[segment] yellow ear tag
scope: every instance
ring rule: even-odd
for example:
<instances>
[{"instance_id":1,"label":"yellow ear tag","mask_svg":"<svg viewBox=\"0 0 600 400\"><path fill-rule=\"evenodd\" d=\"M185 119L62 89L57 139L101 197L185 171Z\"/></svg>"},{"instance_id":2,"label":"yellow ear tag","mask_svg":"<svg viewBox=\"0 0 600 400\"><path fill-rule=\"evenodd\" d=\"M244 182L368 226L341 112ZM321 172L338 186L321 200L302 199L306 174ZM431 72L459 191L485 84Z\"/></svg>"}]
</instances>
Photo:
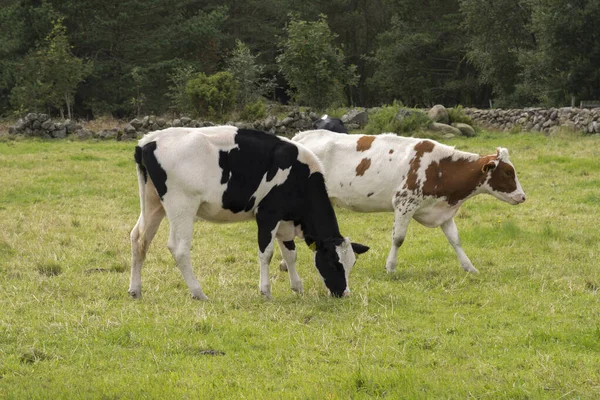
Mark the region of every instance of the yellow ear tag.
<instances>
[{"instance_id":1,"label":"yellow ear tag","mask_svg":"<svg viewBox=\"0 0 600 400\"><path fill-rule=\"evenodd\" d=\"M316 242L313 242L313 243L309 245L309 247L313 252L316 251Z\"/></svg>"}]
</instances>

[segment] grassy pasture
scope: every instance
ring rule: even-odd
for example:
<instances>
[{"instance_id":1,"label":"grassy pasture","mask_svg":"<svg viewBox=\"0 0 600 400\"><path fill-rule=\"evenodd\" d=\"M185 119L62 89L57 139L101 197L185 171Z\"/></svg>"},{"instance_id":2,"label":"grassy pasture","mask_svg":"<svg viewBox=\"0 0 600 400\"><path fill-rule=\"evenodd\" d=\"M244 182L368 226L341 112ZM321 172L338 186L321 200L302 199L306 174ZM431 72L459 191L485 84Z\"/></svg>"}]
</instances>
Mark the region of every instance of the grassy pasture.
<instances>
[{"instance_id":1,"label":"grassy pasture","mask_svg":"<svg viewBox=\"0 0 600 400\"><path fill-rule=\"evenodd\" d=\"M392 214L359 214L337 209L342 233L371 246L371 251L360 257L350 277L351 298L329 299L304 245L299 245L299 272L304 281L304 296L290 291L287 274L277 270L278 256L271 265L273 300L263 300L259 294L256 231L254 223L223 225L197 222L191 260L210 302L193 301L166 247L168 223L163 222L143 271L143 297L139 302L128 298L130 244L128 235L138 216L137 182L132 158L134 143L18 140L0 140L0 399L92 398L103 399L162 398L335 399L368 398L596 399L600 397L600 228L600 137L548 136L533 133L514 135L485 133L477 138L447 140L458 148L487 155L498 146L508 147L529 200L515 207L485 195L469 200L456 217L464 248L481 274L465 274L442 232L411 223L395 275L387 275L384 267L391 235Z\"/></svg>"}]
</instances>

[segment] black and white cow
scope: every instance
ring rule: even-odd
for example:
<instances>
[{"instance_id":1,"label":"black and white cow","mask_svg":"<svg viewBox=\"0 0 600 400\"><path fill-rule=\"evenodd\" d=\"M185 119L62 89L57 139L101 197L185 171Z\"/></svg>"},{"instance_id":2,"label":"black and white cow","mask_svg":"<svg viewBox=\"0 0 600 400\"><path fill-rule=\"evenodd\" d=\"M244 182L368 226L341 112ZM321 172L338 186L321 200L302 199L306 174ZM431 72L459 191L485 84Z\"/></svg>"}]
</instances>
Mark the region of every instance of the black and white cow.
<instances>
[{"instance_id":1,"label":"black and white cow","mask_svg":"<svg viewBox=\"0 0 600 400\"><path fill-rule=\"evenodd\" d=\"M331 118L326 114L316 121L313 124L314 129L323 129L339 133L343 133L347 134L348 132L344 124L341 119Z\"/></svg>"},{"instance_id":2,"label":"black and white cow","mask_svg":"<svg viewBox=\"0 0 600 400\"><path fill-rule=\"evenodd\" d=\"M387 272L395 272L398 250L404 241L409 222L414 219L426 227L440 227L455 251L463 269L470 272L477 272L462 248L457 228L453 218L463 203L472 196L484 193L490 194L498 199L513 205L523 203L526 198L506 149L498 147L495 154L482 156L477 154L460 151L432 140L402 137L393 134L369 135L344 135L322 130L300 132L292 140L304 145L316 154L324 166L329 195L333 203L342 207L362 212L393 211L395 215L392 236L392 246L386 262Z\"/></svg>"},{"instance_id":3,"label":"black and white cow","mask_svg":"<svg viewBox=\"0 0 600 400\"><path fill-rule=\"evenodd\" d=\"M352 243L340 234L335 213L327 194L320 163L314 154L301 145L266 133L227 126L201 128L172 128L147 134L139 142L135 150L138 176L141 214L131 233L132 253L132 266L129 293L134 298L141 297L141 269L151 242L165 214L170 223L168 246L194 299L207 299L193 272L190 260L190 250L195 218L216 222L232 222L255 219L257 223L260 270L260 292L270 298L269 266L276 237L288 266L291 287L294 291L303 292L303 284L295 269L296 255L294 240L296 236L302 237L314 251L314 262L326 286L333 296L339 297L348 293L348 276L358 254L367 251L368 247Z\"/></svg>"}]
</instances>

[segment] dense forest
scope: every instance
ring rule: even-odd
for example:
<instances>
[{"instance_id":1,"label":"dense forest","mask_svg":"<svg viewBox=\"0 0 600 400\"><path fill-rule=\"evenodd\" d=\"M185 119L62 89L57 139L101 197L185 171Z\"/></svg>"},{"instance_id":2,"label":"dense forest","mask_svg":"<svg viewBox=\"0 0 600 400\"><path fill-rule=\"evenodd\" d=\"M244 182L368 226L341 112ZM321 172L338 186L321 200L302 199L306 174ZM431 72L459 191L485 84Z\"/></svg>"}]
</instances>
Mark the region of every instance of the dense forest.
<instances>
[{"instance_id":1,"label":"dense forest","mask_svg":"<svg viewBox=\"0 0 600 400\"><path fill-rule=\"evenodd\" d=\"M406 106L426 107L437 103L480 107L546 106L565 106L581 100L600 100L600 0L277 0L0 0L0 115L8 116L33 111L87 118L107 114L122 118L142 113L185 113L218 115L267 99L310 106L320 109L347 105L370 106L400 102Z\"/></svg>"}]
</instances>

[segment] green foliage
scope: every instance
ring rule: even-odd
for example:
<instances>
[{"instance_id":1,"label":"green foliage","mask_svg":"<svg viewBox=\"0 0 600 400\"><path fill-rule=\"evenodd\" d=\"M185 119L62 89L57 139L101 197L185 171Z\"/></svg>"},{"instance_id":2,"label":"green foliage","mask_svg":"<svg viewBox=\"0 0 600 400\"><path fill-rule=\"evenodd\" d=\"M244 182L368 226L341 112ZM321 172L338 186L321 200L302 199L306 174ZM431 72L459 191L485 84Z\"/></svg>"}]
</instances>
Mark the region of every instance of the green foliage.
<instances>
[{"instance_id":1,"label":"green foliage","mask_svg":"<svg viewBox=\"0 0 600 400\"><path fill-rule=\"evenodd\" d=\"M233 78L232 74L228 72L219 72L211 76L207 76L203 73L196 74L186 85L186 93L190 103L196 116L213 116L217 118L221 118L235 106L237 90L237 84Z\"/></svg>"},{"instance_id":2,"label":"green foliage","mask_svg":"<svg viewBox=\"0 0 600 400\"><path fill-rule=\"evenodd\" d=\"M528 27L536 40L536 46L529 51L525 51L519 55L519 61L523 69L523 75L516 88L530 94L541 101L545 105L570 105L572 96L581 99L600 99L600 47L599 43L600 31L598 20L600 13L600 2L593 0L582 0L576 4L568 0L529 1L531 8L531 23Z\"/></svg>"},{"instance_id":3,"label":"green foliage","mask_svg":"<svg viewBox=\"0 0 600 400\"><path fill-rule=\"evenodd\" d=\"M260 98L253 102L246 103L240 115L240 118L245 121L254 121L265 118L266 114L266 106L264 101Z\"/></svg>"},{"instance_id":4,"label":"green foliage","mask_svg":"<svg viewBox=\"0 0 600 400\"><path fill-rule=\"evenodd\" d=\"M146 98L145 94L141 92L141 89L144 78L140 67L134 67L131 72L131 76L134 83L135 92L135 96L131 98L131 103L136 113L136 117L140 117L140 112L142 107L145 103Z\"/></svg>"},{"instance_id":5,"label":"green foliage","mask_svg":"<svg viewBox=\"0 0 600 400\"><path fill-rule=\"evenodd\" d=\"M168 88L167 96L171 99L171 103L170 108L177 113L182 114L191 113L192 109L188 97L186 90L186 87L189 81L193 78L196 73L192 66L180 66L175 68L171 74L169 74L169 79L170 85Z\"/></svg>"},{"instance_id":6,"label":"green foliage","mask_svg":"<svg viewBox=\"0 0 600 400\"><path fill-rule=\"evenodd\" d=\"M442 104L455 103L457 98L469 102L476 102L479 90L476 80L471 77L476 73L466 61L464 36L456 34L462 20L457 0L437 0L428 2L427 6L417 5L412 1L402 0L397 2L391 22L391 26L377 37L378 46L372 55L365 57L374 67L374 74L366 81L372 90L378 92L381 99L387 103L398 98L405 104L422 107L440 103Z\"/></svg>"},{"instance_id":7,"label":"green foliage","mask_svg":"<svg viewBox=\"0 0 600 400\"><path fill-rule=\"evenodd\" d=\"M332 118L340 118L350 110L346 107L330 107L325 110L325 114Z\"/></svg>"},{"instance_id":8,"label":"green foliage","mask_svg":"<svg viewBox=\"0 0 600 400\"><path fill-rule=\"evenodd\" d=\"M365 129L365 133L370 134L390 133L403 134L409 134L426 128L431 122L428 116L420 110L402 107L402 103L394 101L393 105L385 105L373 113L369 115L369 119Z\"/></svg>"},{"instance_id":9,"label":"green foliage","mask_svg":"<svg viewBox=\"0 0 600 400\"><path fill-rule=\"evenodd\" d=\"M493 89L496 106L506 106L524 104L533 99L529 97L515 92L516 86L524 67L518 62L520 51L532 48L535 44L535 37L529 33L527 27L530 21L530 0L499 0L492 3L484 0L461 0L460 4L462 13L464 17L463 26L469 34L467 40L468 58L477 67L479 74L479 81L489 86Z\"/></svg>"},{"instance_id":10,"label":"green foliage","mask_svg":"<svg viewBox=\"0 0 600 400\"><path fill-rule=\"evenodd\" d=\"M276 58L281 71L292 89L289 94L300 104L307 105L319 109L323 109L333 104L344 104L344 87L357 85L359 77L356 73L356 65L346 66L343 51L335 46L334 42L336 35L331 32L327 24L326 17L322 14L317 22L308 22L300 19L296 16L292 16L285 29L286 36L280 39L279 43L281 54Z\"/></svg>"},{"instance_id":11,"label":"green foliage","mask_svg":"<svg viewBox=\"0 0 600 400\"><path fill-rule=\"evenodd\" d=\"M471 118L465 114L463 106L459 105L451 108L446 108L449 117L450 123L464 123L473 126L474 124Z\"/></svg>"},{"instance_id":12,"label":"green foliage","mask_svg":"<svg viewBox=\"0 0 600 400\"><path fill-rule=\"evenodd\" d=\"M238 92L237 99L238 105L243 106L250 102L254 102L260 97L269 95L275 88L275 79L265 79L262 77L265 69L263 65L260 65L256 63L257 56L252 55L248 46L237 39L236 46L227 62L227 71L229 71L238 84Z\"/></svg>"},{"instance_id":13,"label":"green foliage","mask_svg":"<svg viewBox=\"0 0 600 400\"><path fill-rule=\"evenodd\" d=\"M65 106L70 119L73 97L77 86L91 72L91 64L85 63L79 58L73 55L68 40L62 17L53 22L53 28L43 43L36 50L25 57L17 83L11 94L11 103L22 111L36 111L44 106L49 106L59 109L62 115Z\"/></svg>"}]
</instances>

